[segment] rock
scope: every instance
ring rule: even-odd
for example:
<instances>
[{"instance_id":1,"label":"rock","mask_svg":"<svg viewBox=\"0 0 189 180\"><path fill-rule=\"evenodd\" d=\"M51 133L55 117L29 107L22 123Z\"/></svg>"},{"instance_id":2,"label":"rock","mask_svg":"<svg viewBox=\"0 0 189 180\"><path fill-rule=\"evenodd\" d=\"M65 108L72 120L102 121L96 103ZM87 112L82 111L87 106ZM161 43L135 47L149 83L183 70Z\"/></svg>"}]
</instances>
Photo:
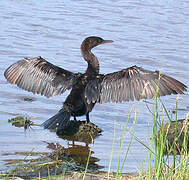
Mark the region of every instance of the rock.
<instances>
[{"instance_id":1,"label":"rock","mask_svg":"<svg viewBox=\"0 0 189 180\"><path fill-rule=\"evenodd\" d=\"M167 154L182 154L182 150L184 146L184 137L186 141L187 148L184 148L188 150L189 150L189 124L188 120L183 119L179 119L181 120L171 122L164 125L164 129L162 131L162 128L160 129L158 137L159 145L160 143L160 136L163 137L163 142L165 145L164 153ZM185 135L186 133L186 137Z\"/></svg>"},{"instance_id":2,"label":"rock","mask_svg":"<svg viewBox=\"0 0 189 180\"><path fill-rule=\"evenodd\" d=\"M88 143L92 143L93 141L96 137L101 135L102 130L96 125L90 122L88 123L85 122L87 121L75 121L71 120L69 126L68 126L62 131L57 132L57 133L61 138L73 141L76 141Z\"/></svg>"}]
</instances>

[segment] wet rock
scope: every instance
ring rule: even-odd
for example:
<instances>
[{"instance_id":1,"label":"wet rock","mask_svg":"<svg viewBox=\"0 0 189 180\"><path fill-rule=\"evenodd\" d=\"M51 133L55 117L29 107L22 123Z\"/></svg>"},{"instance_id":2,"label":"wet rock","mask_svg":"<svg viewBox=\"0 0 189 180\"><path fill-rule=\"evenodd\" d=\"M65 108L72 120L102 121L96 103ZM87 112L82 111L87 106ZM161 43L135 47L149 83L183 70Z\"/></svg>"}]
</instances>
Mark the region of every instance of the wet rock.
<instances>
[{"instance_id":1,"label":"wet rock","mask_svg":"<svg viewBox=\"0 0 189 180\"><path fill-rule=\"evenodd\" d=\"M100 136L102 131L98 126L90 122L88 123L85 122L87 121L70 121L69 127L68 125L63 131L56 132L61 138L72 141L76 141L88 143L92 143L96 137Z\"/></svg>"},{"instance_id":2,"label":"wet rock","mask_svg":"<svg viewBox=\"0 0 189 180\"><path fill-rule=\"evenodd\" d=\"M180 119L180 120L165 124L163 129L161 128L159 132L158 139L160 145L160 139L163 138L163 142L165 145L164 154L182 154L182 150L184 149L188 151L189 151L189 124L188 120L182 119ZM185 144L184 143L185 141ZM185 146L185 149L184 147Z\"/></svg>"}]
</instances>

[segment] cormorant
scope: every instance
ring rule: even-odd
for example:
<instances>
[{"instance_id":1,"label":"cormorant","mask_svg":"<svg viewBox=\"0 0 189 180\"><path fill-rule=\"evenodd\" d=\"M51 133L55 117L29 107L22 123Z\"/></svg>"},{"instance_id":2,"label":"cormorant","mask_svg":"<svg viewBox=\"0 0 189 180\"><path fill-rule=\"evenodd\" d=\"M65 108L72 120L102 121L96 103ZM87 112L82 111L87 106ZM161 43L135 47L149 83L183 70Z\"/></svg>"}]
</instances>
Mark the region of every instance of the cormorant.
<instances>
[{"instance_id":1,"label":"cormorant","mask_svg":"<svg viewBox=\"0 0 189 180\"><path fill-rule=\"evenodd\" d=\"M9 67L4 74L6 78L10 83L15 84L19 87L31 92L43 95L49 98L50 97L64 93L68 89L72 89L69 95L66 99L60 111L55 115L43 123L44 128L51 129L56 129L58 131L63 130L69 123L70 117L73 116L75 121L77 116L86 115L86 121L89 122L89 112L91 112L96 102L97 103L115 102L130 101L151 98L155 97L157 86L159 89L159 96L163 96L173 94L183 94L186 90L187 86L173 78L163 74L158 71L152 71L146 70L140 67L134 66L115 72L107 74L99 74L99 62L96 56L91 51L91 49L99 45L114 42L111 40L105 40L100 37L90 36L83 41L81 45L81 51L83 58L87 61L88 65L87 69L85 73L74 73L54 65L50 63L43 58L42 57L28 58L18 61Z\"/></svg>"}]
</instances>

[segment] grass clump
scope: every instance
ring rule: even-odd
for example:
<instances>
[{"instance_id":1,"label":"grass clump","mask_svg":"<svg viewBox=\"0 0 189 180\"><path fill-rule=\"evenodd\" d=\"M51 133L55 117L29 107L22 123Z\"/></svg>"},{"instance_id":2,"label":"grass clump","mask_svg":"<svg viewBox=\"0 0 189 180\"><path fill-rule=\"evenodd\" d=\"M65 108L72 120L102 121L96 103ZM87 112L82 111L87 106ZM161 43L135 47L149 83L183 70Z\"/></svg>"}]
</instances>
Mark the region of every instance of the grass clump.
<instances>
[{"instance_id":1,"label":"grass clump","mask_svg":"<svg viewBox=\"0 0 189 180\"><path fill-rule=\"evenodd\" d=\"M188 143L189 137L189 133L188 114L185 119L178 120L178 97L176 103L176 110L175 117L169 115L168 111L158 96L155 99L153 117L153 127L152 136L151 149L155 149L149 153L149 165L145 175L143 179L167 180L178 179L189 179L189 153L188 155L189 149ZM165 124L165 119L167 119L171 122Z\"/></svg>"}]
</instances>

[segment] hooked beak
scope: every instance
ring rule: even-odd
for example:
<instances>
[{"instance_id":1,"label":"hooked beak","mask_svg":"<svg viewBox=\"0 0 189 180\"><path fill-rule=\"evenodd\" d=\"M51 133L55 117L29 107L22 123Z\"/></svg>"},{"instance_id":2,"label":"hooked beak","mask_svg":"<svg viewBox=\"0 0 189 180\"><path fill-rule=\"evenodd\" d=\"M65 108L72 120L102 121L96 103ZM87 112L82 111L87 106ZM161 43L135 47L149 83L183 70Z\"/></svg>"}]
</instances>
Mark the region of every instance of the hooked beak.
<instances>
[{"instance_id":1,"label":"hooked beak","mask_svg":"<svg viewBox=\"0 0 189 180\"><path fill-rule=\"evenodd\" d=\"M114 41L112 40L103 40L102 44L111 43Z\"/></svg>"}]
</instances>

